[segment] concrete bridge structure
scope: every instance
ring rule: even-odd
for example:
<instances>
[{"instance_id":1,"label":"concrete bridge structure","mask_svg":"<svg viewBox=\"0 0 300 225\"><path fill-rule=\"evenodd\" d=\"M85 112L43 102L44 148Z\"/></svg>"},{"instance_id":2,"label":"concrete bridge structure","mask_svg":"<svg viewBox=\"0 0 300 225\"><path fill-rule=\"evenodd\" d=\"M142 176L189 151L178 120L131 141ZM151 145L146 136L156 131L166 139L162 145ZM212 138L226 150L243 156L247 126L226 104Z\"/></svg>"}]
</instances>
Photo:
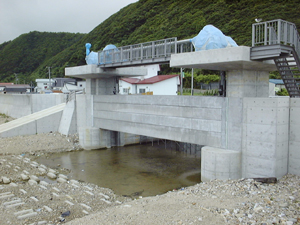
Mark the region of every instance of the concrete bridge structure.
<instances>
[{"instance_id":1,"label":"concrete bridge structure","mask_svg":"<svg viewBox=\"0 0 300 225\"><path fill-rule=\"evenodd\" d=\"M115 81L118 76L125 76L113 68L107 72L89 72L104 69L96 65L66 68L65 75L87 79L87 90L85 95L76 95L77 126L79 131L80 144L87 149L94 149L112 146L112 137L118 138L118 145L130 144L135 135L143 135L158 138L194 144L203 145L201 160L201 177L203 181L211 179L236 179L244 177L281 177L287 173L299 174L300 167L299 144L300 140L297 115L300 109L300 99L296 98L282 97L269 98L269 71L275 71L276 67L273 61L254 61L250 59L250 47L238 47L177 54L171 54L170 66L175 67L210 69L226 71L227 79L227 97L173 96L114 95ZM117 68L120 69L132 69L131 74L124 74L129 77L133 73L143 75L144 71L140 68ZM105 73L115 74L112 76Z\"/></svg>"},{"instance_id":2,"label":"concrete bridge structure","mask_svg":"<svg viewBox=\"0 0 300 225\"><path fill-rule=\"evenodd\" d=\"M104 61L100 60L98 65L90 65L65 69L65 75L87 79L87 95L77 96L76 102L77 116L77 127L79 131L80 143L85 149L93 149L115 145L123 145L131 143L136 135L142 135L200 145L204 145L201 155L201 177L203 181L211 179L232 179L258 177L281 177L287 173L300 175L300 147L299 122L298 115L300 111L299 89L293 77L294 67L300 68L297 52L293 50L299 46L300 39L294 25L285 21L280 20L260 23L253 25L253 47L242 46L193 52L186 41L177 42L171 39L155 42L124 47L119 50L106 52L99 52L99 60L103 55ZM147 63L156 63L156 61L169 62L171 67L186 68L196 68L226 71L226 97L174 96L167 96L113 95L118 77L136 75L143 75L142 68L130 67ZM296 98L282 97L269 97L269 72L279 70L283 78L290 95Z\"/></svg>"},{"instance_id":3,"label":"concrete bridge structure","mask_svg":"<svg viewBox=\"0 0 300 225\"><path fill-rule=\"evenodd\" d=\"M197 52L183 51L186 41L159 41L157 46L148 43L147 45L139 44L140 48L131 47L112 53L108 58L107 64L91 65L65 68L65 75L86 79L86 93L70 99L64 108L54 108L38 113L38 118L30 116L25 120L20 118L20 123L13 122L0 126L0 136L20 135L14 131L21 130L25 132L42 132L57 131L63 134L78 132L81 146L88 149L108 148L112 146L120 146L139 142L142 136L178 141L198 145L204 145L201 152L201 177L203 181L211 179L232 179L258 177L281 177L287 173L300 175L300 121L298 117L300 110L300 93L295 81L292 76L295 67L300 68L300 64L292 43L282 39L278 34L276 41L280 43L276 45L273 39L269 41L271 48L265 46L249 47L244 46L201 51ZM120 77L142 76L147 74L146 68L132 66L158 62L169 62L171 67L186 68L196 68L226 71L226 97L178 96L166 96L122 95L115 94ZM269 71L279 70L292 97L269 97ZM38 109L42 104L35 104L41 96L5 96L0 101L4 106L0 111L6 113L13 111L11 98L17 98L22 102L25 97L30 104L26 104L27 108L26 115L45 108ZM258 37L274 38L273 30L282 27L284 31L290 31L283 38L295 38L299 41L299 36L292 34L293 29L288 29L288 23L279 21L278 27L266 22L257 25L264 25L268 35L262 35L260 31ZM60 96L50 96L54 105L61 103ZM57 126L46 126L53 121L58 121ZM124 59L120 53L129 56L125 61L119 61ZM53 106L51 102L47 100L47 107ZM119 59L115 63L110 59ZM292 61L297 64L288 64ZM291 60L292 55L296 60ZM259 44L263 41L258 39Z\"/></svg>"}]
</instances>

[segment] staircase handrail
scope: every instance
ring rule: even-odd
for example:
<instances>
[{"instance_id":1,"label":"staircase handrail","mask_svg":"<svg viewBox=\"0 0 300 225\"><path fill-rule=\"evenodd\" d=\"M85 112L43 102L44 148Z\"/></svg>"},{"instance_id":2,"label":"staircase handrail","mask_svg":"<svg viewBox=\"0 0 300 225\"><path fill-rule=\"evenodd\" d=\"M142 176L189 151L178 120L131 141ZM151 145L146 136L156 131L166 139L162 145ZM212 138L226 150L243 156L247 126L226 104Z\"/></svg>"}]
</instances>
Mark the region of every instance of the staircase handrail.
<instances>
[{"instance_id":1,"label":"staircase handrail","mask_svg":"<svg viewBox=\"0 0 300 225\"><path fill-rule=\"evenodd\" d=\"M294 47L299 57L300 57L300 37L295 24L290 22L279 19L268 21L252 24L252 47L259 46L267 45L280 44L292 46Z\"/></svg>"}]
</instances>

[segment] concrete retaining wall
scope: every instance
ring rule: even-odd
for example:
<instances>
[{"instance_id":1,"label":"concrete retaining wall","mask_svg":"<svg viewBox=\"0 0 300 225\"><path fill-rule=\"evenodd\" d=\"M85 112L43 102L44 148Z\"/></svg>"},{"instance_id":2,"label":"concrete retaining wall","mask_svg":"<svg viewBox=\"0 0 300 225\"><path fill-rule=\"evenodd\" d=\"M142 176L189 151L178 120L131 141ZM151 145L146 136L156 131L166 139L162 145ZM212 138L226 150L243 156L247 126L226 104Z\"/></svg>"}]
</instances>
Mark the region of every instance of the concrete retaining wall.
<instances>
[{"instance_id":1,"label":"concrete retaining wall","mask_svg":"<svg viewBox=\"0 0 300 225\"><path fill-rule=\"evenodd\" d=\"M5 94L0 95L0 113L3 113L14 118L19 118L51 107L59 104L65 102L65 95L63 94L32 94L28 95L12 94L13 95L7 94Z\"/></svg>"},{"instance_id":2,"label":"concrete retaining wall","mask_svg":"<svg viewBox=\"0 0 300 225\"><path fill-rule=\"evenodd\" d=\"M288 172L292 174L296 174L296 175L300 176L300 121L299 117L300 113L300 99L298 98L294 98L290 100L290 125L289 152L289 159Z\"/></svg>"},{"instance_id":3,"label":"concrete retaining wall","mask_svg":"<svg viewBox=\"0 0 300 225\"><path fill-rule=\"evenodd\" d=\"M262 177L271 176L280 178L288 172L287 167L288 169L289 133L289 102L291 100L287 97L282 98L243 98L243 134L242 139L243 143L242 148L242 165L243 177Z\"/></svg>"}]
</instances>

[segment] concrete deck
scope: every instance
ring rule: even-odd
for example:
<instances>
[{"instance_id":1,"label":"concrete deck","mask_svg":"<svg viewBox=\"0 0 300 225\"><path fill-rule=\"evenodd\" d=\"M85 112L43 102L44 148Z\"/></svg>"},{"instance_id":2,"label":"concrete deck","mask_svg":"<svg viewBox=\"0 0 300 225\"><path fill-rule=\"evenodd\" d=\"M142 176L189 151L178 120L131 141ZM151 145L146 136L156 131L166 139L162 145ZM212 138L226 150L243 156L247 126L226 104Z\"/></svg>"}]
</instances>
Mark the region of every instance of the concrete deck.
<instances>
[{"instance_id":1,"label":"concrete deck","mask_svg":"<svg viewBox=\"0 0 300 225\"><path fill-rule=\"evenodd\" d=\"M65 76L70 76L75 78L90 79L99 79L103 78L120 77L128 77L143 76L147 75L147 70L146 68L138 67L115 68L100 68L99 66L95 65L86 65L82 66L72 67L65 68Z\"/></svg>"},{"instance_id":2,"label":"concrete deck","mask_svg":"<svg viewBox=\"0 0 300 225\"><path fill-rule=\"evenodd\" d=\"M218 49L208 50L186 53L175 54L171 55L170 66L171 67L196 68L212 70L219 70L223 71L234 70L245 70L268 71L273 71L277 70L276 66L273 60L260 61L256 61L250 60L250 47L244 46L240 46L238 47L234 47Z\"/></svg>"}]
</instances>

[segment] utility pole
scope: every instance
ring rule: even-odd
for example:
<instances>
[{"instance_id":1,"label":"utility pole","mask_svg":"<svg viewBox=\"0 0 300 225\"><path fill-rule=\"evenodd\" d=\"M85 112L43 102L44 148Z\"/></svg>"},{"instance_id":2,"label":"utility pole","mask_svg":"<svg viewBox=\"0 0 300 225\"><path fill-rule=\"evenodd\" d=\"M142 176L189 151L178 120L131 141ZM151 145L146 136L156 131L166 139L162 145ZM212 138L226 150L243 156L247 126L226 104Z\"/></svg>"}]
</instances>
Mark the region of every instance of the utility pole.
<instances>
[{"instance_id":1,"label":"utility pole","mask_svg":"<svg viewBox=\"0 0 300 225\"><path fill-rule=\"evenodd\" d=\"M183 95L183 68L180 68L180 74L181 72L180 80L181 78L180 82L181 80L180 85L180 94Z\"/></svg>"},{"instance_id":2,"label":"utility pole","mask_svg":"<svg viewBox=\"0 0 300 225\"><path fill-rule=\"evenodd\" d=\"M50 71L51 67L45 67L48 68L49 78L49 90L51 90L51 69Z\"/></svg>"},{"instance_id":3,"label":"utility pole","mask_svg":"<svg viewBox=\"0 0 300 225\"><path fill-rule=\"evenodd\" d=\"M14 73L16 81L16 84L18 84L18 80L17 73Z\"/></svg>"},{"instance_id":4,"label":"utility pole","mask_svg":"<svg viewBox=\"0 0 300 225\"><path fill-rule=\"evenodd\" d=\"M193 97L193 80L194 74L194 70L192 67L192 71L191 82L191 94Z\"/></svg>"}]
</instances>

